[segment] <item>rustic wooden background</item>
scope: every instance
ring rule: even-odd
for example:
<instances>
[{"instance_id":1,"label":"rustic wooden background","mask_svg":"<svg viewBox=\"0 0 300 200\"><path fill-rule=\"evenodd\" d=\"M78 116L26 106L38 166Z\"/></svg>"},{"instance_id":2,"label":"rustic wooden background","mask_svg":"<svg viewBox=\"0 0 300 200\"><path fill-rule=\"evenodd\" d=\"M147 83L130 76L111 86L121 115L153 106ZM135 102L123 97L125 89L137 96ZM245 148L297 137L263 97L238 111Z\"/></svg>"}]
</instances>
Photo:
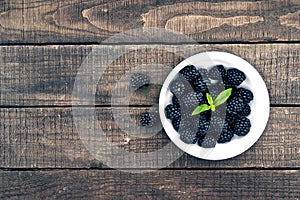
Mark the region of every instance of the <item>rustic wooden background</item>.
<instances>
[{"instance_id":1,"label":"rustic wooden background","mask_svg":"<svg viewBox=\"0 0 300 200\"><path fill-rule=\"evenodd\" d=\"M63 1L55 0L0 0L0 171L0 198L9 199L178 199L300 199L300 4L299 0L237 1L218 0L210 1L176 0L67 0ZM257 143L246 152L234 158L222 161L206 161L184 154L172 164L163 169L148 173L129 173L111 169L95 158L86 150L80 139L72 118L72 89L79 68L85 58L91 51L93 47L116 33L141 27L158 27L184 34L197 41L207 50L221 50L241 56L254 66L264 79L269 90L271 103L270 118L265 131ZM133 152L151 151L162 147L170 141L163 131L152 137L146 139L132 138L129 143L126 138L130 137L130 133L124 133L114 121L111 109L111 92L119 79L124 73L134 67L155 62L173 66L180 62L182 58L161 48L157 50L157 44L108 44L117 48L128 45L134 50L120 57L112 64L99 81L95 98L98 121L114 144ZM156 102L160 87L152 86L134 96L130 101L132 114L136 115ZM166 44L172 48L194 49L194 44ZM128 87L124 87L120 91L120 99ZM81 106L88 106L88 102L83 102ZM121 104L119 110L125 109Z\"/></svg>"}]
</instances>

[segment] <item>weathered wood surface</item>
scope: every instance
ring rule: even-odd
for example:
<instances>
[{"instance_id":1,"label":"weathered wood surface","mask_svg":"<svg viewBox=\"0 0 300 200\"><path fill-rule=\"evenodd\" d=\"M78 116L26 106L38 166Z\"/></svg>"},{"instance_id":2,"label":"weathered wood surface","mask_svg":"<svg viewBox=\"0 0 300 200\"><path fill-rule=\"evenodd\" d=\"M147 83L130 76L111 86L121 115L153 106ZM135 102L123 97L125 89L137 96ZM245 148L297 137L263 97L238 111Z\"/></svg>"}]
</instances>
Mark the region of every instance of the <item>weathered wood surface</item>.
<instances>
[{"instance_id":1,"label":"weathered wood surface","mask_svg":"<svg viewBox=\"0 0 300 200\"><path fill-rule=\"evenodd\" d=\"M98 199L168 199L172 200L177 199L255 199L288 199L295 200L299 199L300 193L300 170L284 170L280 171L274 170L203 170L196 171L192 170L178 170L174 171L164 170L151 173L131 174L108 170L104 171L92 170L71 171L65 170L57 170L53 171L22 171L18 172L10 171L0 171L0 198L11 199Z\"/></svg>"},{"instance_id":2,"label":"weathered wood surface","mask_svg":"<svg viewBox=\"0 0 300 200\"><path fill-rule=\"evenodd\" d=\"M100 138L95 138L89 133L89 129L86 130L86 135L80 138L72 119L72 115L71 108L7 108L0 110L0 168L7 168L108 168L102 162L95 159L86 149L81 140L100 140ZM300 167L300 128L299 124L300 118L300 107L292 107L280 108L271 108L270 118L266 129L261 137L254 146L244 153L234 158L222 161L207 161L195 158L186 154L166 168L234 168L257 167L269 168L290 167L295 168ZM113 120L113 116L110 108L97 108L96 111L98 118L94 124L99 124L112 144L128 151L136 153L151 152L162 148L171 141L164 132L160 132L153 136L146 138L137 138L120 129L118 125L124 125L129 128L135 121L131 121L117 122ZM131 112L133 116L146 110L144 108L131 108ZM124 113L125 108L118 108L120 113ZM101 149L105 152L109 147Z\"/></svg>"},{"instance_id":3,"label":"weathered wood surface","mask_svg":"<svg viewBox=\"0 0 300 200\"><path fill-rule=\"evenodd\" d=\"M0 40L1 44L16 43L58 43L101 42L116 33L136 28L149 27L157 27L187 35L200 42L257 41L299 41L300 35L299 8L300 4L298 0L246 1L232 1L204 2L185 0L162 1L150 0L136 0L132 1L126 0L115 1L100 0L80 1L76 0L60 1L50 1L43 0L39 1L33 0L26 1L18 0L13 1L7 0L0 1Z\"/></svg>"},{"instance_id":4,"label":"weathered wood surface","mask_svg":"<svg viewBox=\"0 0 300 200\"><path fill-rule=\"evenodd\" d=\"M63 106L72 104L72 94L74 82L80 67L90 53L99 50L98 55L102 54L99 49L111 48L116 50L125 49L131 51L121 56L110 64L99 79L95 96L95 102L99 105L110 105L112 91L115 87L117 82L121 82L122 87L119 88L116 97L121 104L125 94L128 89L128 83L122 82L122 76L134 69L139 69L142 65L162 64L168 67L174 67L183 59L181 55L191 55L204 50L216 50L228 52L235 54L245 59L256 68L263 78L268 88L270 95L271 104L300 104L300 83L299 79L300 75L300 51L299 44L226 44L222 45L143 45L113 46L13 46L7 46L1 47L0 72L0 104L6 106ZM160 89L160 86L152 86L149 88L145 88L132 95L130 105L151 105L157 101ZM161 81L165 80L158 69L150 67L146 68L148 73L160 78ZM83 85L83 90L89 91L92 86L88 85ZM171 49L180 52L176 55L169 50ZM95 73L91 69L86 75L92 75ZM83 99L82 105L90 104ZM102 68L101 63L98 68Z\"/></svg>"}]
</instances>

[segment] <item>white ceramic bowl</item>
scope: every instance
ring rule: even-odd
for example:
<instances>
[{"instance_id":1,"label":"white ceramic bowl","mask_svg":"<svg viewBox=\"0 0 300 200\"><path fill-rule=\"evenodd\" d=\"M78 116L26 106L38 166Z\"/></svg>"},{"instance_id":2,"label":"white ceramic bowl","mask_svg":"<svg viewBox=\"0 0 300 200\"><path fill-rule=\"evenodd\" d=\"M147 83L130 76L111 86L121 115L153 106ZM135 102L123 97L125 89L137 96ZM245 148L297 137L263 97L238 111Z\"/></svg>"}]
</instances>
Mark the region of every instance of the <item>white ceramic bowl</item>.
<instances>
[{"instance_id":1,"label":"white ceramic bowl","mask_svg":"<svg viewBox=\"0 0 300 200\"><path fill-rule=\"evenodd\" d=\"M251 147L259 138L265 129L269 115L269 95L265 84L262 78L253 66L243 59L230 53L211 51L213 52L206 52L197 54L186 59L176 66L167 77L160 92L159 103L159 109L161 121L165 130L169 137L180 149L193 156L204 159L211 160L221 160L231 158L242 153ZM203 148L196 144L186 144L179 139L179 135L175 129L174 129L170 120L166 118L164 109L167 105L172 103L172 94L169 89L169 84L174 80L181 69L190 64L194 65L197 68L204 68L209 69L215 65L221 64L225 66L225 68L236 68L244 72L246 76L246 80L239 86L249 89L253 92L254 98L250 103L251 113L248 117L251 122L251 128L249 133L245 136L240 137L235 135L230 142L222 144L217 143L217 145L213 148Z\"/></svg>"}]
</instances>

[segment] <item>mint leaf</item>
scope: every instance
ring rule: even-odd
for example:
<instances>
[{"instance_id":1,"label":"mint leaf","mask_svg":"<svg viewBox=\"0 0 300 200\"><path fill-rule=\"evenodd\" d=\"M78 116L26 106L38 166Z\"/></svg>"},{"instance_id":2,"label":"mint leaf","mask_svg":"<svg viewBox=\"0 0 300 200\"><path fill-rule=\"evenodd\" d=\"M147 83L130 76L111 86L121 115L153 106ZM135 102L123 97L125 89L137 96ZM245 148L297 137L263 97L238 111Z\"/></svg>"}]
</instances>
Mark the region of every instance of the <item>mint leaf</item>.
<instances>
[{"instance_id":1,"label":"mint leaf","mask_svg":"<svg viewBox=\"0 0 300 200\"><path fill-rule=\"evenodd\" d=\"M208 93L206 93L206 97L208 101L209 104L212 105L213 105L213 101L212 96Z\"/></svg>"},{"instance_id":2,"label":"mint leaf","mask_svg":"<svg viewBox=\"0 0 300 200\"><path fill-rule=\"evenodd\" d=\"M212 111L215 111L216 110L216 106L214 105L212 105L210 106Z\"/></svg>"},{"instance_id":3,"label":"mint leaf","mask_svg":"<svg viewBox=\"0 0 300 200\"><path fill-rule=\"evenodd\" d=\"M227 89L220 93L214 101L214 103L213 101L214 106L218 106L222 104L227 101L227 100L230 96L232 92L232 88L228 88L230 89Z\"/></svg>"},{"instance_id":4,"label":"mint leaf","mask_svg":"<svg viewBox=\"0 0 300 200\"><path fill-rule=\"evenodd\" d=\"M199 114L210 109L210 106L206 104L202 104L202 105L197 106L192 113L192 116Z\"/></svg>"}]
</instances>

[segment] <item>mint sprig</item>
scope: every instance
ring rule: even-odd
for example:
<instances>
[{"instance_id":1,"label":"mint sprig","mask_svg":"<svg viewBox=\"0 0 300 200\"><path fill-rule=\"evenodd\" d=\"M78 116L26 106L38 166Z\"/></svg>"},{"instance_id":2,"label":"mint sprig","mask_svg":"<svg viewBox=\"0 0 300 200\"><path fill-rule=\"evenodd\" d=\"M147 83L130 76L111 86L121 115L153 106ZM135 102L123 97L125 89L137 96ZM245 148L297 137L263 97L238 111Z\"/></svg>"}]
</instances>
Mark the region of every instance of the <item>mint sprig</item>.
<instances>
[{"instance_id":1,"label":"mint sprig","mask_svg":"<svg viewBox=\"0 0 300 200\"><path fill-rule=\"evenodd\" d=\"M232 92L232 88L228 88L230 89L225 90L219 94L216 98L213 103L215 106L218 106L226 102L227 100L230 96Z\"/></svg>"},{"instance_id":2,"label":"mint sprig","mask_svg":"<svg viewBox=\"0 0 300 200\"><path fill-rule=\"evenodd\" d=\"M199 114L203 112L212 109L210 110L215 111L217 106L218 106L226 102L230 96L232 92L232 88L230 88L223 91L217 96L215 100L213 100L212 96L208 93L206 93L206 97L209 104L210 105L204 104L202 104L196 107L192 113L192 116L195 115Z\"/></svg>"},{"instance_id":3,"label":"mint sprig","mask_svg":"<svg viewBox=\"0 0 300 200\"><path fill-rule=\"evenodd\" d=\"M202 112L206 111L210 109L210 106L206 104L202 104L202 105L197 106L194 111L193 110L192 116L195 115L200 114Z\"/></svg>"}]
</instances>

